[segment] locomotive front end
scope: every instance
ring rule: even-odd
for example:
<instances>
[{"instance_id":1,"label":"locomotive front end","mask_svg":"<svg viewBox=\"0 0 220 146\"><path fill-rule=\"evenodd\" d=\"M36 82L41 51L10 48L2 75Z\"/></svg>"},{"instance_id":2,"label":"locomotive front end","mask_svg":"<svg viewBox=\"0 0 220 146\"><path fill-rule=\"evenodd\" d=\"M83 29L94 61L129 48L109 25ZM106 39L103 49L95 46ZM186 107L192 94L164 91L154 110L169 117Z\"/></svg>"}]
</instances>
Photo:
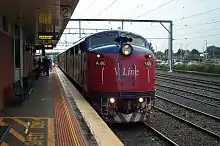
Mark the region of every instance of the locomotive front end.
<instances>
[{"instance_id":1,"label":"locomotive front end","mask_svg":"<svg viewBox=\"0 0 220 146\"><path fill-rule=\"evenodd\" d=\"M146 121L150 114L152 105L154 100L155 90L155 61L154 54L148 48L146 44L146 40L139 36L131 34L123 33L125 34L120 33L120 34L115 40L116 44L112 44L96 48L93 51L95 55L90 55L90 63L94 61L96 65L92 66L90 64L90 69L93 70L90 76L92 78L89 82L91 92L90 92L94 99L96 98L98 102L97 106L100 110L101 117L104 117L107 122L114 123L121 123L142 122Z\"/></svg>"}]
</instances>

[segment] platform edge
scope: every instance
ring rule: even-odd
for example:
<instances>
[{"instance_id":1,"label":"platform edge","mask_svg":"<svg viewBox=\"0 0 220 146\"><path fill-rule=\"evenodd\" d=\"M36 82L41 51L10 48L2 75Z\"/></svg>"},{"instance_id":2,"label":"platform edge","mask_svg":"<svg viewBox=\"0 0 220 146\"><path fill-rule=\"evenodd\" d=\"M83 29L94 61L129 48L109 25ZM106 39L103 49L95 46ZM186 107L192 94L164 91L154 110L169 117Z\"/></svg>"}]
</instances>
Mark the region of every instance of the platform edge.
<instances>
[{"instance_id":1,"label":"platform edge","mask_svg":"<svg viewBox=\"0 0 220 146\"><path fill-rule=\"evenodd\" d=\"M95 138L99 146L123 146L123 144L119 139L111 130L107 125L102 119L90 105L81 94L68 79L61 70L57 67L56 68L56 72L58 76L63 88L67 88L68 91L69 91L75 102L77 107L79 110L83 118L90 130L92 134ZM66 82L64 84L64 80L63 82L62 77L64 78ZM97 119L100 122L98 123L97 124ZM68 93L67 94L65 90L65 94L67 95ZM86 105L83 105L83 103L85 104L86 102ZM89 112L91 114L88 114L88 110ZM96 124L93 123L96 122Z\"/></svg>"}]
</instances>

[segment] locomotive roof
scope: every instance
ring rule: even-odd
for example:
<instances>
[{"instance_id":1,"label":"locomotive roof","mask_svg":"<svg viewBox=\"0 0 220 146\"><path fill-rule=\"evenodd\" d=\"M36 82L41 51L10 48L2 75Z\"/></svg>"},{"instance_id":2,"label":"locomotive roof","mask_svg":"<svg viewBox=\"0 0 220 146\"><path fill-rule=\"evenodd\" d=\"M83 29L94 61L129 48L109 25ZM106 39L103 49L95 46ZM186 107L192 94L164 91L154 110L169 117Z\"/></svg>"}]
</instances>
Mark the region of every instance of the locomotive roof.
<instances>
[{"instance_id":1,"label":"locomotive roof","mask_svg":"<svg viewBox=\"0 0 220 146\"><path fill-rule=\"evenodd\" d=\"M144 37L138 34L132 32L120 30L105 30L107 31L103 31L92 34L88 36L86 36L82 38L75 42L74 43L74 44L69 47L69 48L62 52L57 55L59 55L65 52L77 44L85 40L86 39L88 39L94 36L104 33L108 33L113 32L117 33L124 32L129 34L133 34L140 37L144 38L146 40Z\"/></svg>"},{"instance_id":2,"label":"locomotive roof","mask_svg":"<svg viewBox=\"0 0 220 146\"><path fill-rule=\"evenodd\" d=\"M92 34L86 37L86 39L99 34L106 33L114 32L117 33L123 32L136 35L141 37L145 39L144 37L140 35L129 31L117 30L105 30L107 31L103 31Z\"/></svg>"}]
</instances>

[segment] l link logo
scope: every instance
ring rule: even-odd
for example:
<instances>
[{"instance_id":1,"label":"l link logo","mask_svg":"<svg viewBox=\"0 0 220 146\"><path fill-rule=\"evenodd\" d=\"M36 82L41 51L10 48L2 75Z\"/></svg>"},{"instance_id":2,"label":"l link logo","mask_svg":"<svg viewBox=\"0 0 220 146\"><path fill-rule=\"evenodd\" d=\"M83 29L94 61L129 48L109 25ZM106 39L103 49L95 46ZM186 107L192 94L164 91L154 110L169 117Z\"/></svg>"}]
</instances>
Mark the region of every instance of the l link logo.
<instances>
[{"instance_id":1,"label":"l link logo","mask_svg":"<svg viewBox=\"0 0 220 146\"><path fill-rule=\"evenodd\" d=\"M137 69L135 64L134 63L133 67L130 67L126 68L122 66L123 65L118 62L117 67L116 69L115 67L115 71L116 77L117 79L124 78L134 77L136 78L138 76L139 70Z\"/></svg>"}]
</instances>

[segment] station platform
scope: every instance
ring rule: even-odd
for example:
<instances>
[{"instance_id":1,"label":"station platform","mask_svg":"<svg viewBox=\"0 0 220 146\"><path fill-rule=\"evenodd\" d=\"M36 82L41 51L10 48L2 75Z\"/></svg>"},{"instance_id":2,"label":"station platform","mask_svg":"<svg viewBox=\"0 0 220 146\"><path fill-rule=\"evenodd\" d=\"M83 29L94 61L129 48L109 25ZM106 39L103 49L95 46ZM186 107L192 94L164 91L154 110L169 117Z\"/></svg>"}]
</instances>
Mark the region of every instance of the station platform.
<instances>
[{"instance_id":1,"label":"station platform","mask_svg":"<svg viewBox=\"0 0 220 146\"><path fill-rule=\"evenodd\" d=\"M3 112L0 112L0 126L7 125L11 127L0 145L3 146L21 146L25 145L48 146L94 146L98 145L109 146L118 146L123 145L119 139L114 134L88 103L66 77L59 68L55 67L49 76L44 76L35 82L34 89L30 96L30 99L26 101L22 105L5 109Z\"/></svg>"}]
</instances>

